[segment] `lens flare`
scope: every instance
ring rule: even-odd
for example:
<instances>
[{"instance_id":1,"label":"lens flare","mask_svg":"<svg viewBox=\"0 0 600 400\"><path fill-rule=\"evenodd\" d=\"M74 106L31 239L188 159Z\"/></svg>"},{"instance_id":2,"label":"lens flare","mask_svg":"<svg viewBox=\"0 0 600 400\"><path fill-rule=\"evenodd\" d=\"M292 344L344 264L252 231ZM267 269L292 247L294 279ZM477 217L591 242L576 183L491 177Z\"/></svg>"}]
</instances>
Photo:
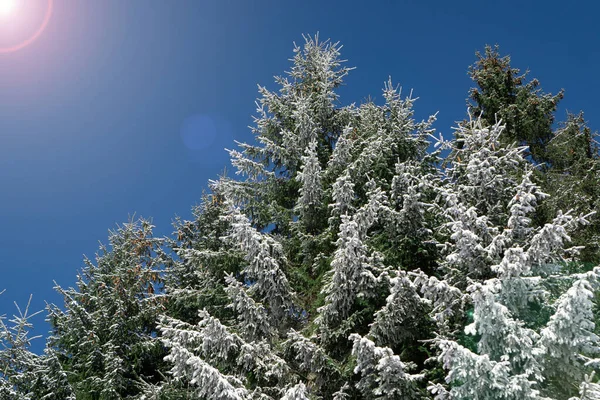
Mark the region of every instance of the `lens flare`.
<instances>
[{"instance_id":1,"label":"lens flare","mask_svg":"<svg viewBox=\"0 0 600 400\"><path fill-rule=\"evenodd\" d=\"M15 45L4 47L0 47L0 54L5 53L11 53L23 49L38 39L48 25L53 9L53 4L54 0L46 0L46 10L43 19L36 31L25 40ZM22 0L0 0L0 18L5 19L9 16L16 13L17 9L22 8L21 5Z\"/></svg>"}]
</instances>

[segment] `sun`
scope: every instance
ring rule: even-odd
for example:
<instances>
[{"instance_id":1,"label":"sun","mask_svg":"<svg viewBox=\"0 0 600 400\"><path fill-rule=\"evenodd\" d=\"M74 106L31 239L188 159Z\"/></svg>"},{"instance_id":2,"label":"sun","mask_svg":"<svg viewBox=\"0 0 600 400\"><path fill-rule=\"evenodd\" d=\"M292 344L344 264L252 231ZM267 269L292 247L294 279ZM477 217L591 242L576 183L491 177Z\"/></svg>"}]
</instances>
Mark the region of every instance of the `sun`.
<instances>
[{"instance_id":1,"label":"sun","mask_svg":"<svg viewBox=\"0 0 600 400\"><path fill-rule=\"evenodd\" d=\"M10 15L14 12L19 1L17 0L0 0L0 17L6 17Z\"/></svg>"},{"instance_id":2,"label":"sun","mask_svg":"<svg viewBox=\"0 0 600 400\"><path fill-rule=\"evenodd\" d=\"M53 12L53 6L54 0L43 0L42 2L37 4L43 5L45 2L45 13L43 18L36 30L31 33L29 37L22 41L5 47L0 46L0 55L14 52L22 49L30 45L38 39L48 25ZM25 7L24 0L0 0L0 26L5 24L10 25L22 18L21 17L29 11L30 7ZM15 19L9 23L8 19Z\"/></svg>"}]
</instances>

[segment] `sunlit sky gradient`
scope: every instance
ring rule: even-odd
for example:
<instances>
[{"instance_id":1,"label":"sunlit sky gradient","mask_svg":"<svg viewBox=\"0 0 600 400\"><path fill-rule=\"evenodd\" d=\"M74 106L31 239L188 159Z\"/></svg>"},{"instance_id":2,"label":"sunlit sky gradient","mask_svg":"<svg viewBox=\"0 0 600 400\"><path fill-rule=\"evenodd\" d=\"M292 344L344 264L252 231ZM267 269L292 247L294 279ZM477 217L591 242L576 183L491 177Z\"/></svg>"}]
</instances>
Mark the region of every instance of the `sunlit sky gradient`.
<instances>
[{"instance_id":1,"label":"sunlit sky gradient","mask_svg":"<svg viewBox=\"0 0 600 400\"><path fill-rule=\"evenodd\" d=\"M100 241L106 241L107 230L128 219L129 214L153 218L157 235L171 234L171 221L175 214L190 218L190 207L199 200L208 179L215 177L229 163L223 148L233 146L233 140L249 141L257 82L274 88L272 76L288 69L293 41L302 42L302 32L341 41L350 66L357 66L340 91L342 104L361 101L370 94L380 101L381 88L388 75L420 99L415 105L419 119L439 110L437 128L448 137L453 124L465 116L465 100L470 83L466 73L476 50L487 44L500 44L502 52L512 54L513 66L531 70L547 91L567 90L560 112L584 110L592 128L600 128L600 82L596 73L600 60L600 36L596 31L599 8L591 1L568 4L551 0L522 2L442 1L304 1L112 0L92 1L56 0L49 24L37 40L21 50L0 55L0 287L7 290L0 298L0 314L13 314L15 300L22 305L33 292L33 310L44 308L44 300L63 304L53 290L53 280L64 286L73 285L84 254L93 257ZM19 27L15 15L0 17L0 47L14 44L32 34L43 18L45 0L22 0L30 15ZM49 329L40 315L35 332L45 334ZM33 349L41 349L43 341L39 338Z\"/></svg>"}]
</instances>

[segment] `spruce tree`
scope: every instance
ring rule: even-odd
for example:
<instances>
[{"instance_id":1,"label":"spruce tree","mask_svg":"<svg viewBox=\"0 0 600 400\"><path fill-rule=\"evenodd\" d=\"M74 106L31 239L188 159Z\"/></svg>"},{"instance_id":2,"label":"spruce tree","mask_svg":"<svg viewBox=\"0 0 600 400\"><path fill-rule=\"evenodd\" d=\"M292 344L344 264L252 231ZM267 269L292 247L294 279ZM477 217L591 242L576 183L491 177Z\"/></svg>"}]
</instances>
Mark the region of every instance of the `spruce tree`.
<instances>
[{"instance_id":1,"label":"spruce tree","mask_svg":"<svg viewBox=\"0 0 600 400\"><path fill-rule=\"evenodd\" d=\"M65 289L57 285L56 290L64 296L65 310L53 305L49 306L49 320L52 326L48 347L64 371L77 399L120 399L140 395L145 384L154 384L162 379L160 372L166 354L162 343L155 337L157 333L157 318L165 309L162 296L155 295L155 291L160 291L161 277L161 240L152 236L152 226L146 219L122 225L109 236L110 248L102 245L94 263L86 258L84 268L78 276L77 287Z\"/></svg>"},{"instance_id":2,"label":"spruce tree","mask_svg":"<svg viewBox=\"0 0 600 400\"><path fill-rule=\"evenodd\" d=\"M552 195L542 208L542 216L547 219L557 210L568 210L572 208L574 212L585 213L600 210L600 151L598 134L592 131L585 121L583 113L577 114L568 113L566 121L561 122L547 148L548 157L551 161L550 167L545 170L545 174L541 178L541 182L545 191ZM573 236L574 243L585 247L581 255L582 261L589 267L600 263L600 214L596 213L590 220L590 225Z\"/></svg>"},{"instance_id":3,"label":"spruce tree","mask_svg":"<svg viewBox=\"0 0 600 400\"><path fill-rule=\"evenodd\" d=\"M549 222L559 210L566 211L570 209L585 213L598 210L600 199L597 183L600 179L600 157L597 134L587 126L582 112L575 114L567 113L566 120L555 127L557 106L564 96L563 90L554 96L543 92L537 79L526 81L527 73L520 75L519 69L512 67L510 57L500 55L498 46L486 46L483 54L477 52L477 61L469 68L469 75L477 86L469 91L469 104L472 115L481 116L485 124L491 125L501 120L505 127L501 139L503 143L527 146L526 157L536 165L538 170L535 179L551 197L538 208L534 217L540 223ZM600 262L600 214L590 219L590 225L573 236L573 243L587 247L581 255L588 268Z\"/></svg>"},{"instance_id":4,"label":"spruce tree","mask_svg":"<svg viewBox=\"0 0 600 400\"><path fill-rule=\"evenodd\" d=\"M520 75L520 70L511 66L509 56L500 57L499 46L492 47L487 45L483 53L476 52L477 60L469 69L469 75L476 84L477 88L472 88L469 94L473 114L481 117L486 125L492 125L501 119L506 126L502 139L506 143L515 142L519 145L524 145L528 147L527 154L538 162L544 162L548 160L546 146L554 136L552 126L558 104L564 95L563 90L555 95L543 93L540 87L540 83L536 78L526 82L527 73Z\"/></svg>"},{"instance_id":5,"label":"spruce tree","mask_svg":"<svg viewBox=\"0 0 600 400\"><path fill-rule=\"evenodd\" d=\"M37 313L29 314L31 298L23 310L17 306L18 315L14 315L8 322L4 317L0 317L0 375L0 399L13 400L45 399L50 400L75 400L74 394L64 371L52 349L45 349L44 354L40 355L33 353L30 349L31 341L40 337L31 338L29 334L33 326L30 321Z\"/></svg>"},{"instance_id":6,"label":"spruce tree","mask_svg":"<svg viewBox=\"0 0 600 400\"><path fill-rule=\"evenodd\" d=\"M600 349L592 320L592 287L596 286L598 270L583 274L571 274L566 267L579 251L578 247L568 248L571 232L588 223L587 216L558 212L552 221L542 226L535 226L532 219L539 202L548 197L531 180L532 171L522 154L489 142L490 138L499 137L505 127L498 124L491 128L482 128L480 120L461 127L462 144L472 143L471 137L485 139L488 144L472 149L467 145L450 153L454 159L442 192L443 197L452 201L446 211L451 234L445 247L448 254L442 266L447 270L447 279L459 287L466 287L465 295L472 308L472 322L464 326L464 335L438 337L436 341L441 352L437 358L448 372L445 379L449 390L435 383L429 389L439 399L498 399L541 398L566 399L575 394L584 378L584 372L591 373L590 364ZM495 173L509 179L497 185L498 193L511 194L511 199L498 195L493 197L498 200L491 209L483 195L469 196L485 188L487 180L474 181L469 168L470 160L478 159L477 153L491 147L494 152L512 154L512 163L496 164ZM495 219L485 213L494 208ZM487 157L490 161L503 158ZM466 162L466 168L459 168ZM520 184L515 178L520 176Z\"/></svg>"},{"instance_id":7,"label":"spruce tree","mask_svg":"<svg viewBox=\"0 0 600 400\"><path fill-rule=\"evenodd\" d=\"M388 81L384 87L384 106L369 102L361 106L340 107L335 91L351 68L342 67L338 44L307 37L304 46L295 48L294 64L288 76L275 78L281 89L277 94L259 86L261 97L255 125L256 144L240 144L241 150L229 150L239 180L223 177L210 183L211 192L195 211L195 221L181 221L176 224L178 238L169 244L176 254L169 263L166 290L172 316L161 321L162 339L169 349L172 381L147 392L167 393L186 380L197 397L231 396L275 398L330 396L339 398L361 392L352 381L361 375L353 372L353 331L367 336L377 310L385 305L400 268L416 269L416 265L388 266L384 260L407 260L414 247L428 250L428 261L419 264L430 271L436 255L435 244L422 244L420 240L433 239L433 206L436 156L426 153L433 120L414 122L411 98L401 100L399 90ZM382 338L376 345L391 346L422 362L426 357L409 346L418 339L415 332L407 340ZM382 386L390 386L393 373L404 365L390 348L382 365ZM260 363L244 365L241 360L259 352L283 368L280 373L266 373ZM417 299L428 330L427 301ZM220 336L221 350L207 344L208 337ZM401 246L389 246L386 239L402 234ZM409 390L422 394L425 383L421 381ZM215 385L212 393L206 385ZM207 330L210 325L220 332Z\"/></svg>"}]
</instances>

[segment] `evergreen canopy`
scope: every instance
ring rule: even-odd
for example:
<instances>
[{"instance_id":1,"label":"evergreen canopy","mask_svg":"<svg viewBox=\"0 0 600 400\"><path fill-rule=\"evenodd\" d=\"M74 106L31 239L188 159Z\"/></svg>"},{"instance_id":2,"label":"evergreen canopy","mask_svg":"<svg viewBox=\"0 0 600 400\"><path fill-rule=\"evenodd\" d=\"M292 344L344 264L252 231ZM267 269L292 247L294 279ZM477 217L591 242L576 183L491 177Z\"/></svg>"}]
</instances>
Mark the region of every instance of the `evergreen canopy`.
<instances>
[{"instance_id":1,"label":"evergreen canopy","mask_svg":"<svg viewBox=\"0 0 600 400\"><path fill-rule=\"evenodd\" d=\"M563 126L553 127L555 108L563 95L543 95L536 80L527 83L496 48L487 47L469 73L479 88L471 90L472 108L451 139L443 139L434 132L435 115L424 121L414 120L414 98L404 98L391 79L383 87L384 103L341 106L336 92L351 69L345 65L339 44L306 36L304 45L295 47L292 68L285 76L275 78L279 91L261 88L253 131L256 140L229 151L238 178L218 177L193 212L193 220L176 220L172 238L153 238L151 224L144 220L128 222L110 235L108 247L102 247L94 263L87 259L76 288L56 288L65 297L65 307L48 306L52 332L43 356L30 353L27 311L0 325L0 398L13 399L439 399L600 399L600 388L594 373L600 366L597 299L600 280L597 210L600 175L598 149L582 115L569 115Z\"/></svg>"}]
</instances>

